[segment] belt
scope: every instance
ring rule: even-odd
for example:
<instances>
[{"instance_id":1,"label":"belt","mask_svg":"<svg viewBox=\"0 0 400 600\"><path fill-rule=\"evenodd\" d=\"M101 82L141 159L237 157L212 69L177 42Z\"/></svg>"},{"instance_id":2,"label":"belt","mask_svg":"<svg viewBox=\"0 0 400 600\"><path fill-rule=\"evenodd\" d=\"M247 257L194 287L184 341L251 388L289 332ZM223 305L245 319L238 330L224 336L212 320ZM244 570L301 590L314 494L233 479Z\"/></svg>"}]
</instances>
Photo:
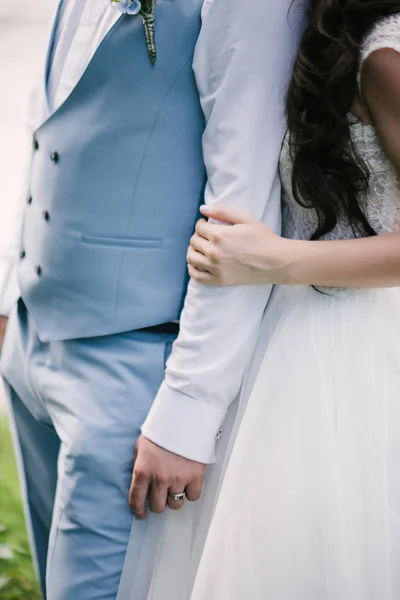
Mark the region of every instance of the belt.
<instances>
[{"instance_id":1,"label":"belt","mask_svg":"<svg viewBox=\"0 0 400 600\"><path fill-rule=\"evenodd\" d=\"M173 322L169 322L167 323L161 324L145 328L140 329L137 331L148 333L175 335L177 336L179 333L179 327L180 329L179 323Z\"/></svg>"}]
</instances>

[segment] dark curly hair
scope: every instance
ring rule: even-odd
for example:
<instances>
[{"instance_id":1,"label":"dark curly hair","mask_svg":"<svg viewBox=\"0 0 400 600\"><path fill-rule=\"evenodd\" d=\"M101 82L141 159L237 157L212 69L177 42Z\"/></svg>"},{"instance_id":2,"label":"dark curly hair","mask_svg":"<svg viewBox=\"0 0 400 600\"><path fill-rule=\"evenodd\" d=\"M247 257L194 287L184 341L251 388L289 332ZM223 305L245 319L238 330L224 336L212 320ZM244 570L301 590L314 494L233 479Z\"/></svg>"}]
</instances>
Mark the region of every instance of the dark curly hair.
<instances>
[{"instance_id":1,"label":"dark curly hair","mask_svg":"<svg viewBox=\"0 0 400 600\"><path fill-rule=\"evenodd\" d=\"M308 24L302 36L287 96L286 106L291 154L294 162L292 178L293 192L296 202L305 208L315 209L318 216L318 227L311 239L319 239L334 229L339 215L346 217L356 236L376 235L359 203L360 197L368 191L369 175L367 167L352 145L350 133L351 127L348 116L354 101L358 97L357 80L360 48L363 38L380 18L400 12L400 0L310 0L308 10Z\"/></svg>"}]
</instances>

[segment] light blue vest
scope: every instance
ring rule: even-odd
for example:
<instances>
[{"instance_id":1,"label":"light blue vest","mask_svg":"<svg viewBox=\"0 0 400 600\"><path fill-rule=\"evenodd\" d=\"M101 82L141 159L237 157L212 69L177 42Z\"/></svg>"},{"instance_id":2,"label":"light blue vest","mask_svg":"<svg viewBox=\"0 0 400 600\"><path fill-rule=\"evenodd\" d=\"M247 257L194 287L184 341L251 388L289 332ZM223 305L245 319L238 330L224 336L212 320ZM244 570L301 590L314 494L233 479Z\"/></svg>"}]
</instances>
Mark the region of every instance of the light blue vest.
<instances>
[{"instance_id":1,"label":"light blue vest","mask_svg":"<svg viewBox=\"0 0 400 600\"><path fill-rule=\"evenodd\" d=\"M104 40L77 86L67 100L35 133L29 195L25 210L19 276L21 295L31 314L43 341L99 336L147 327L177 319L181 311L187 283L186 252L202 200L205 178L201 147L204 123L192 70L192 58L199 31L202 0L157 0L157 64L153 67L148 56L141 17L122 16Z\"/></svg>"}]
</instances>

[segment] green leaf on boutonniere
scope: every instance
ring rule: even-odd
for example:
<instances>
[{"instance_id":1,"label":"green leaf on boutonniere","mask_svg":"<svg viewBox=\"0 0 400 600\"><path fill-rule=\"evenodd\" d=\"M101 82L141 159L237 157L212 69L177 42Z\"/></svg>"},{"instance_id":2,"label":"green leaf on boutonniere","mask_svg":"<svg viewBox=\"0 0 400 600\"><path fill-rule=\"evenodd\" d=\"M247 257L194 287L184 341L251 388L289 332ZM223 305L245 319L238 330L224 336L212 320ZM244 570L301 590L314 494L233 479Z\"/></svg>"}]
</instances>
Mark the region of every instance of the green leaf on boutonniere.
<instances>
[{"instance_id":1,"label":"green leaf on boutonniere","mask_svg":"<svg viewBox=\"0 0 400 600\"><path fill-rule=\"evenodd\" d=\"M156 0L111 0L111 3L118 6L119 11L124 14L134 16L140 14L144 25L146 41L151 63L154 65L156 61L155 25L155 4Z\"/></svg>"},{"instance_id":2,"label":"green leaf on boutonniere","mask_svg":"<svg viewBox=\"0 0 400 600\"><path fill-rule=\"evenodd\" d=\"M155 0L142 0L140 14L142 17L145 30L146 39L148 51L150 58L152 64L154 65L156 61L156 54L155 31Z\"/></svg>"}]
</instances>

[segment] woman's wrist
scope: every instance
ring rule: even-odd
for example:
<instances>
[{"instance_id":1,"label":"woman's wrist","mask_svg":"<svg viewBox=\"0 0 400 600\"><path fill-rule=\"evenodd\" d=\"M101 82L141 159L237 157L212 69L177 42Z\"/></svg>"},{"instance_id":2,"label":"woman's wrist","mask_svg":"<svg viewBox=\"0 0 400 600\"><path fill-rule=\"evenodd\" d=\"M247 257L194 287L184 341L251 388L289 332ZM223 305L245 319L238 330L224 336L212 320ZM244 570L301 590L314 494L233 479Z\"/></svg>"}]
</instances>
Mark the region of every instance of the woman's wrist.
<instances>
[{"instance_id":1,"label":"woman's wrist","mask_svg":"<svg viewBox=\"0 0 400 600\"><path fill-rule=\"evenodd\" d=\"M265 283L271 283L283 285L295 285L303 283L301 280L302 273L304 266L305 255L312 249L307 246L312 243L310 242L288 239L276 236L276 247L271 249L271 240L268 240L263 249L263 257L262 266L265 276Z\"/></svg>"},{"instance_id":2,"label":"woman's wrist","mask_svg":"<svg viewBox=\"0 0 400 600\"><path fill-rule=\"evenodd\" d=\"M294 240L281 238L282 242L280 257L280 262L277 273L276 283L286 285L312 285L314 282L315 270L319 262L318 254L322 247L318 242L303 240Z\"/></svg>"},{"instance_id":3,"label":"woman's wrist","mask_svg":"<svg viewBox=\"0 0 400 600\"><path fill-rule=\"evenodd\" d=\"M350 239L323 241L293 241L288 248L286 264L284 274L286 284L295 285L310 285L332 287L343 287L370 288L399 286L400 274L400 233L390 233L379 236L374 236L357 239Z\"/></svg>"}]
</instances>

